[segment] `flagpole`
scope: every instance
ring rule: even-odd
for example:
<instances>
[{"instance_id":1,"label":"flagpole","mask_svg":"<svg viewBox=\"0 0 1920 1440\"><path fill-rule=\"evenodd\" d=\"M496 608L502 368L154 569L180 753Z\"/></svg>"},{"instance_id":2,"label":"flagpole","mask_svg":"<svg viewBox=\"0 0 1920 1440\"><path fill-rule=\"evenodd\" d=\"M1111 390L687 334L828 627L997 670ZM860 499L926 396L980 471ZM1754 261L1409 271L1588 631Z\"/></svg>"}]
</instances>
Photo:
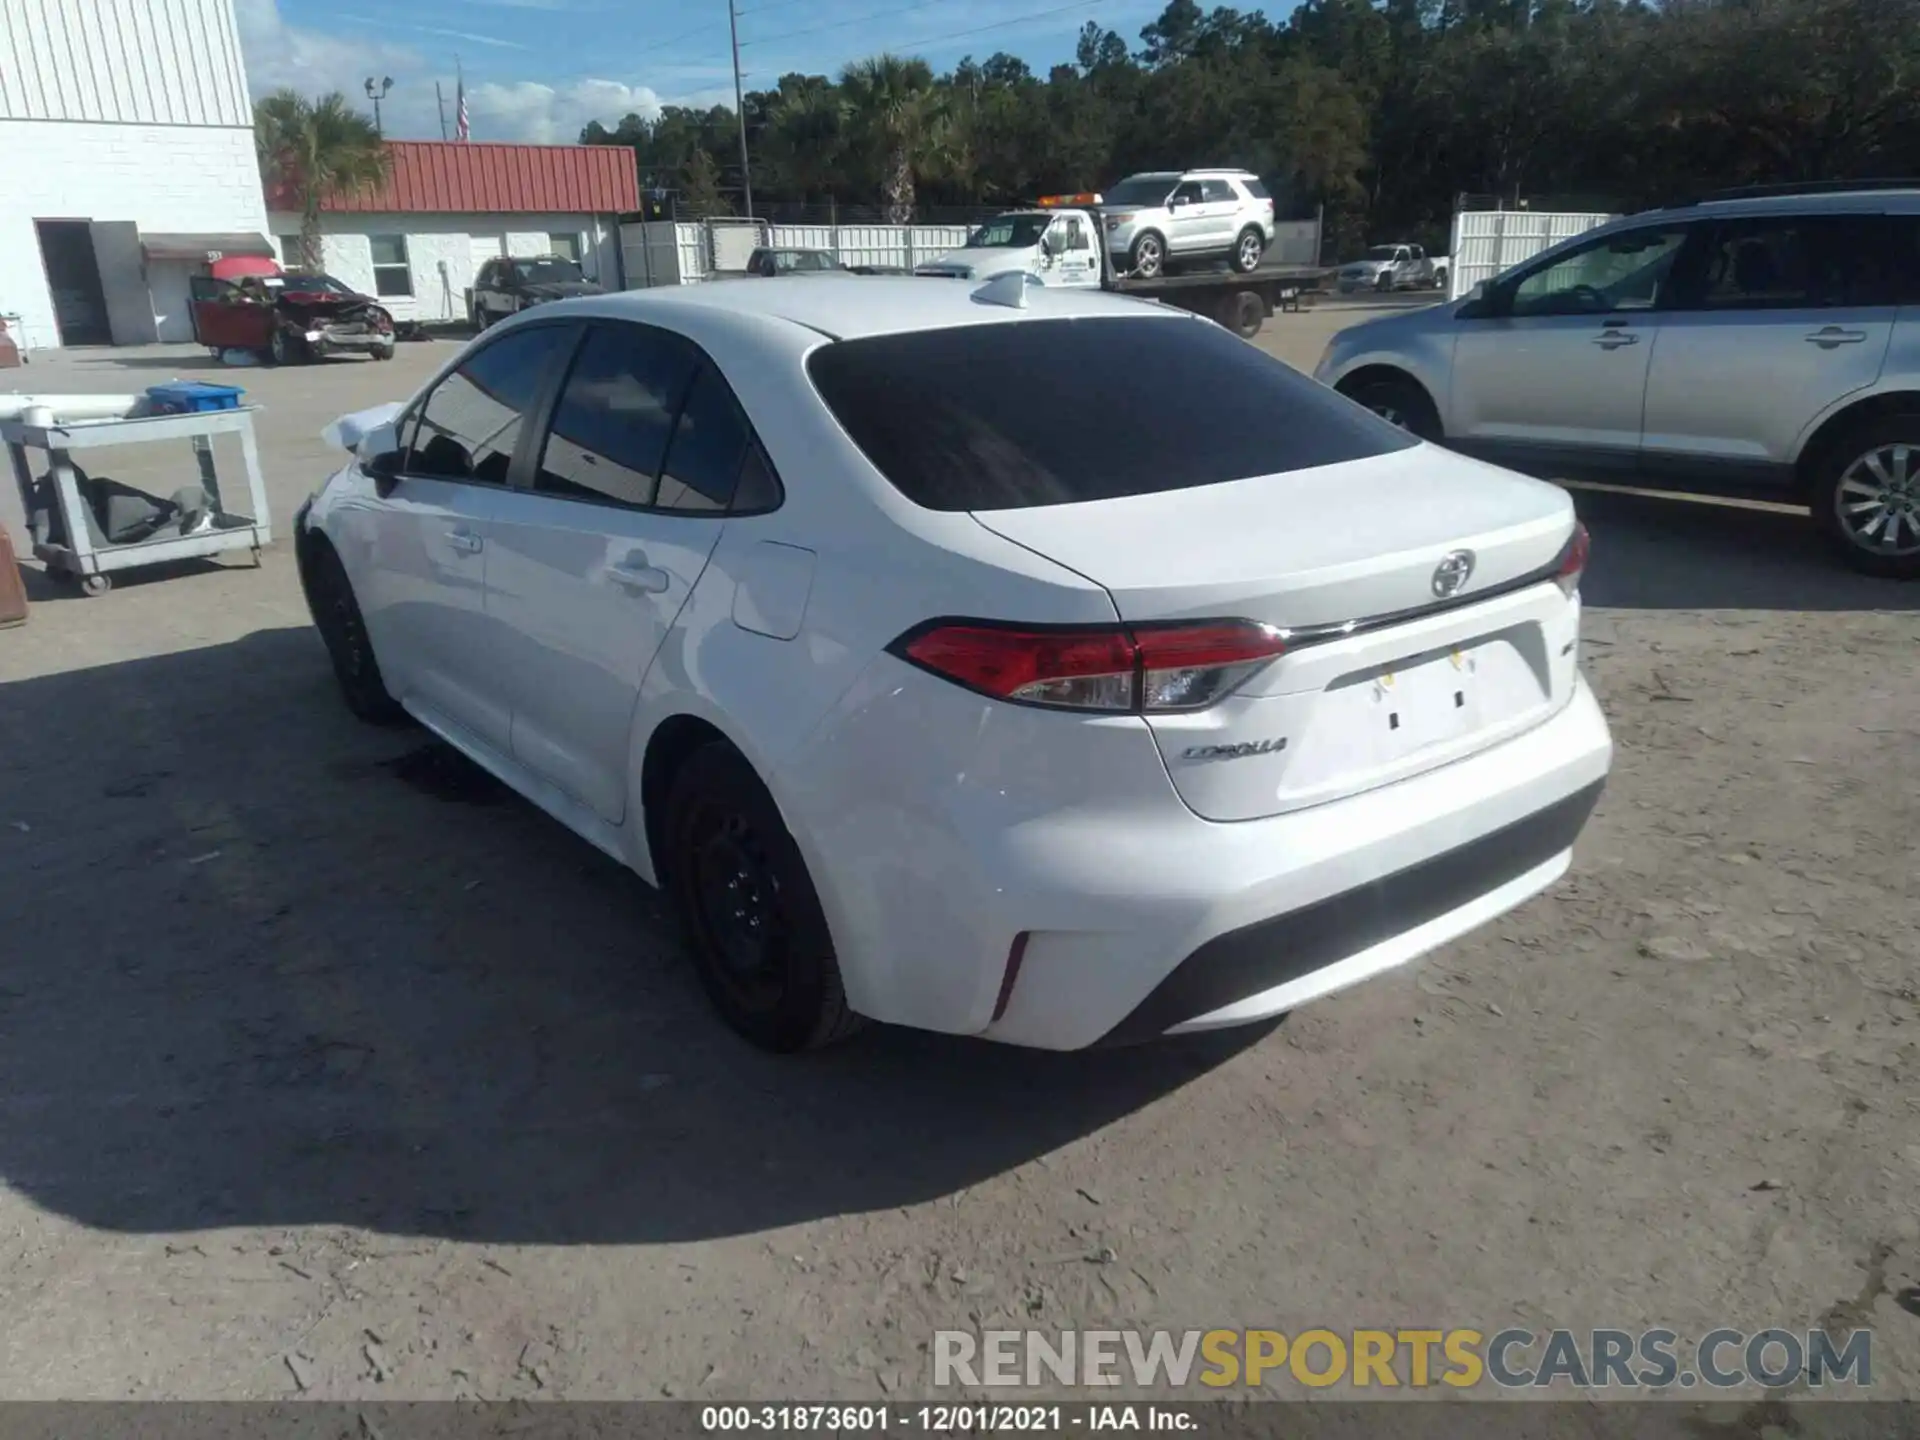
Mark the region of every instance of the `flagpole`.
<instances>
[{"instance_id":1,"label":"flagpole","mask_svg":"<svg viewBox=\"0 0 1920 1440\"><path fill-rule=\"evenodd\" d=\"M436 98L442 142L447 140L446 110L445 109L443 87L441 82L436 81Z\"/></svg>"}]
</instances>

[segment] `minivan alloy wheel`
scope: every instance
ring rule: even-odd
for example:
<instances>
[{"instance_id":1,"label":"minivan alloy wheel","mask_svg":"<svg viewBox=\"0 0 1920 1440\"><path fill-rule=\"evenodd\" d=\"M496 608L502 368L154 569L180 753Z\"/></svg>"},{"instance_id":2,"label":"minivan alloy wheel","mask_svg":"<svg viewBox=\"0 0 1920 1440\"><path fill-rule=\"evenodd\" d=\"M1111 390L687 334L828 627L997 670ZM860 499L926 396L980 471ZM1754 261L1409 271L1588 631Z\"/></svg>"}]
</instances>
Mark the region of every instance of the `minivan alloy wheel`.
<instances>
[{"instance_id":1,"label":"minivan alloy wheel","mask_svg":"<svg viewBox=\"0 0 1920 1440\"><path fill-rule=\"evenodd\" d=\"M1849 544L1878 555L1901 556L1920 554L1920 446L1885 442L1861 454L1843 471L1834 495L1835 519Z\"/></svg>"}]
</instances>

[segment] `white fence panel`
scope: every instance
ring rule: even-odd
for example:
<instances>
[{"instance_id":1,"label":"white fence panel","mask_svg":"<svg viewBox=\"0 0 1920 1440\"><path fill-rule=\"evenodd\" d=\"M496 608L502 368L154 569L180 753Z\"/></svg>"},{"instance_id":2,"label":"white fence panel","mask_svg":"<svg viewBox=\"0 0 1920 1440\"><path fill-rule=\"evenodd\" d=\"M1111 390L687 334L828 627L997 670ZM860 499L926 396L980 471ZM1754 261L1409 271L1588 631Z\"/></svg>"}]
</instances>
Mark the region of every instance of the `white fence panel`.
<instances>
[{"instance_id":1,"label":"white fence panel","mask_svg":"<svg viewBox=\"0 0 1920 1440\"><path fill-rule=\"evenodd\" d=\"M622 267L626 288L637 289L653 286L698 283L707 274L705 227L695 223L662 221L624 223L619 227Z\"/></svg>"},{"instance_id":2,"label":"white fence panel","mask_svg":"<svg viewBox=\"0 0 1920 1440\"><path fill-rule=\"evenodd\" d=\"M1608 213L1504 211L1457 211L1453 220L1449 297L1458 299L1482 281L1487 281L1548 248L1616 218Z\"/></svg>"},{"instance_id":3,"label":"white fence panel","mask_svg":"<svg viewBox=\"0 0 1920 1440\"><path fill-rule=\"evenodd\" d=\"M710 237L712 269L716 272L744 273L753 251L764 243L765 228L760 221L753 219L713 219L706 222Z\"/></svg>"},{"instance_id":4,"label":"white fence panel","mask_svg":"<svg viewBox=\"0 0 1920 1440\"><path fill-rule=\"evenodd\" d=\"M766 243L777 246L824 250L836 256L844 265L876 265L911 269L913 265L964 245L971 231L968 226L936 225L904 226L882 225L804 225L771 225Z\"/></svg>"}]
</instances>

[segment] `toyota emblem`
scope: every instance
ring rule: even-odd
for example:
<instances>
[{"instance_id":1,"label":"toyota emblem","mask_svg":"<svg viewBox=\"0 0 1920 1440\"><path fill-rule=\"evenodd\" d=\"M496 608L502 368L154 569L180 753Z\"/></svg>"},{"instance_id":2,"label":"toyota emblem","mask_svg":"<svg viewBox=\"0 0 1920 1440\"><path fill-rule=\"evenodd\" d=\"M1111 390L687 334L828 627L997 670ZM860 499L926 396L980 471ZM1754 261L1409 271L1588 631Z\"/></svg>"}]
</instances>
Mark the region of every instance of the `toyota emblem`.
<instances>
[{"instance_id":1,"label":"toyota emblem","mask_svg":"<svg viewBox=\"0 0 1920 1440\"><path fill-rule=\"evenodd\" d=\"M1431 586L1433 594L1440 599L1450 598L1460 593L1466 585L1474 569L1476 555L1470 550L1456 550L1448 554L1440 561L1432 575Z\"/></svg>"}]
</instances>

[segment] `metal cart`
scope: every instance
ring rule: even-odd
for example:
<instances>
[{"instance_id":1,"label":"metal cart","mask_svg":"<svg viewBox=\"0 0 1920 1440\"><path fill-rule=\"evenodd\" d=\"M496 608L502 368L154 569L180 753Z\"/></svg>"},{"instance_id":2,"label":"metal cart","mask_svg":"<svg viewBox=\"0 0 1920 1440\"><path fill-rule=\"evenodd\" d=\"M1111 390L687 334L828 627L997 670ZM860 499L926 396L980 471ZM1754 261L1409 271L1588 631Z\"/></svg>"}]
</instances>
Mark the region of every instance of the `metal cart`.
<instances>
[{"instance_id":1,"label":"metal cart","mask_svg":"<svg viewBox=\"0 0 1920 1440\"><path fill-rule=\"evenodd\" d=\"M273 538L252 420L258 405L190 413L44 422L30 411L15 419L0 420L0 438L8 447L25 514L33 515L36 478L27 456L28 449L45 451L64 534L64 544L33 536L33 553L53 571L74 577L89 595L104 594L112 585L110 572L249 549L257 566L261 549ZM215 528L116 545L98 543L74 471L71 453L97 447L190 441L200 485L214 502ZM212 436L237 434L247 474L249 510L231 514L215 468Z\"/></svg>"}]
</instances>

